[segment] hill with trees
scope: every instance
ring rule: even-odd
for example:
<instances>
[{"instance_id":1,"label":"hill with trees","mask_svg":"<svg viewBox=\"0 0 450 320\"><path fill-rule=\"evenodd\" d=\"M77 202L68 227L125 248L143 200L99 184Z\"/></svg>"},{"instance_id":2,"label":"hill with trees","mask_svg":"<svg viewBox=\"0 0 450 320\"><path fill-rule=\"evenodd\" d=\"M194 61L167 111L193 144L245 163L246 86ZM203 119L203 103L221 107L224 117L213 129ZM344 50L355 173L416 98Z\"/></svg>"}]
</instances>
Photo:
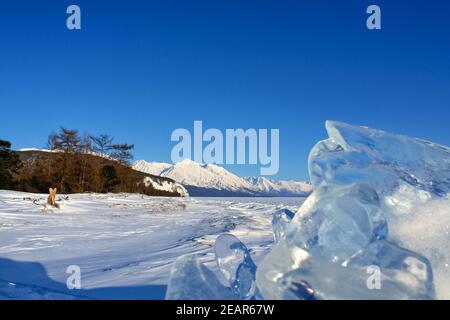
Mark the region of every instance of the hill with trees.
<instances>
[{"instance_id":1,"label":"hill with trees","mask_svg":"<svg viewBox=\"0 0 450 320\"><path fill-rule=\"evenodd\" d=\"M72 193L94 192L101 193L117 193L121 192L132 193L138 193L155 196L184 196L188 194L182 186L171 179L143 173L132 169L130 163L134 146L126 143L114 143L114 139L108 135L92 136L87 134L80 136L77 130L62 128L57 132L49 134L47 145L47 150L28 149L21 151L11 151L11 145L8 141L0 140L0 189L10 189L18 191L42 193L47 193L49 188L54 187L58 188L59 192L67 194Z\"/></svg>"}]
</instances>

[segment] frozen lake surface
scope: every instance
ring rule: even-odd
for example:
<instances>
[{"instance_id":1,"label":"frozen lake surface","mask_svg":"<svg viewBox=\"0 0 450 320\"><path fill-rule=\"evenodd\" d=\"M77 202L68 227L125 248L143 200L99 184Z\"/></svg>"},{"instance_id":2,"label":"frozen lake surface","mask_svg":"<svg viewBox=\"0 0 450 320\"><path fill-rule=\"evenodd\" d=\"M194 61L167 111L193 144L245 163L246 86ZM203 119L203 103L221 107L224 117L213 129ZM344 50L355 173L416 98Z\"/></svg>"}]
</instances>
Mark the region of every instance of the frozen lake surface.
<instances>
[{"instance_id":1,"label":"frozen lake surface","mask_svg":"<svg viewBox=\"0 0 450 320\"><path fill-rule=\"evenodd\" d=\"M176 198L154 197L126 194L77 194L61 199L61 209L45 210L46 195L6 191L0 191L0 298L112 298L163 299L171 267L175 259L185 254L196 253L202 255L206 264L212 269L216 270L212 247L217 236L228 232L237 236L251 251L252 257L257 264L269 252L274 240L271 223L272 214L276 209L287 208L296 211L305 198ZM82 290L68 290L66 284L68 276L67 268L72 265L80 266Z\"/></svg>"}]
</instances>

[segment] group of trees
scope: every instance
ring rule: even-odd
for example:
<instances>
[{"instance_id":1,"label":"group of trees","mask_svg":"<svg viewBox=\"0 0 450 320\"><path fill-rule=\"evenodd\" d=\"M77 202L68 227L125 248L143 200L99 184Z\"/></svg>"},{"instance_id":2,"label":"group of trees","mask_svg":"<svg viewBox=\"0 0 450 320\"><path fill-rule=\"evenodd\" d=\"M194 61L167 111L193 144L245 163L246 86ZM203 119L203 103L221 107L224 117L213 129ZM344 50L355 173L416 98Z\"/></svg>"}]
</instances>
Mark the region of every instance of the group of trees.
<instances>
[{"instance_id":1,"label":"group of trees","mask_svg":"<svg viewBox=\"0 0 450 320\"><path fill-rule=\"evenodd\" d=\"M78 131L65 128L60 128L59 132L54 132L49 135L47 145L48 150L11 151L11 142L0 140L0 189L9 189L28 192L47 193L50 188L57 188L59 193L72 193L95 192L100 193L117 192L138 193L157 196L180 196L176 191L168 191L163 188L155 188L152 183L145 183L143 179L151 176L152 181L160 185L174 181L168 178L152 176L132 169L129 162L133 159L132 150L135 146L125 143L114 143L114 139L105 133L95 137L88 134L80 135Z\"/></svg>"},{"instance_id":2,"label":"group of trees","mask_svg":"<svg viewBox=\"0 0 450 320\"><path fill-rule=\"evenodd\" d=\"M78 131L65 128L61 128L58 132L51 133L48 138L47 147L50 151L33 151L15 152L11 150L11 143L0 139L0 189L11 189L30 192L47 192L49 187L57 187L60 193L74 193L90 191L95 192L139 192L148 194L151 190L141 184L143 178L141 174L131 169L130 162L133 157L131 152L134 146L126 143L114 143L114 139L106 134L95 136L87 134L81 136Z\"/></svg>"},{"instance_id":3,"label":"group of trees","mask_svg":"<svg viewBox=\"0 0 450 320\"><path fill-rule=\"evenodd\" d=\"M68 129L63 127L57 132L53 132L48 136L47 149L54 151L51 157L43 157L32 160L31 165L39 168L40 172L39 185L51 183L58 186L60 191L66 193L91 191L100 192L108 192L113 191L115 187L123 183L124 177L120 178L118 172L120 170L128 167L133 156L131 151L135 146L125 143L119 144L115 143L113 138L106 134L95 136L87 134L80 136L77 130ZM32 168L26 168L26 172L37 172ZM49 164L48 170L44 165Z\"/></svg>"},{"instance_id":4,"label":"group of trees","mask_svg":"<svg viewBox=\"0 0 450 320\"><path fill-rule=\"evenodd\" d=\"M57 133L53 132L49 136L47 144L47 148L54 151L50 161L52 163L50 176L53 184L57 184L62 192L66 193L90 191L101 192L108 192L113 191L115 187L125 183L126 177L119 177L118 171L122 172L128 168L130 161L133 157L131 151L135 145L123 144L115 144L113 138L106 134L95 136L87 134L80 136L77 130L73 130L62 127ZM40 181L49 181L48 177L41 177Z\"/></svg>"},{"instance_id":5,"label":"group of trees","mask_svg":"<svg viewBox=\"0 0 450 320\"><path fill-rule=\"evenodd\" d=\"M114 143L114 139L107 134L102 134L96 136L85 134L81 137L77 130L73 130L61 127L58 133L53 132L49 136L47 144L47 148L51 150L74 154L77 153L96 153L101 156L115 160L125 165L129 165L130 160L133 158L131 151L135 146L131 144L121 143Z\"/></svg>"},{"instance_id":6,"label":"group of trees","mask_svg":"<svg viewBox=\"0 0 450 320\"><path fill-rule=\"evenodd\" d=\"M20 160L17 154L11 151L11 142L0 139L0 189L11 189L13 185L13 175L16 173L20 166Z\"/></svg>"}]
</instances>

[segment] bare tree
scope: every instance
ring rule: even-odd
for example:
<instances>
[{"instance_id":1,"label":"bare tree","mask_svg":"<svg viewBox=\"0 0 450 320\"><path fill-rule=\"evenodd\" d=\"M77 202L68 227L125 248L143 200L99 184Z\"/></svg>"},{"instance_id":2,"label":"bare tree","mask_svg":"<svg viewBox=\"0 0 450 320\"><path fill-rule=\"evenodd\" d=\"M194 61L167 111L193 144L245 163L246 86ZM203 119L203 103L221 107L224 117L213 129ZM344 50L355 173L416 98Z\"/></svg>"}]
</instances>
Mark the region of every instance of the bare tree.
<instances>
[{"instance_id":1,"label":"bare tree","mask_svg":"<svg viewBox=\"0 0 450 320\"><path fill-rule=\"evenodd\" d=\"M57 133L53 132L48 136L47 144L46 142L46 148L49 150L55 150L56 148Z\"/></svg>"},{"instance_id":2,"label":"bare tree","mask_svg":"<svg viewBox=\"0 0 450 320\"><path fill-rule=\"evenodd\" d=\"M101 134L98 136L90 136L90 138L93 144L93 150L102 155L105 156L109 155L109 153L112 149L112 146L113 138L111 137L107 134Z\"/></svg>"},{"instance_id":3,"label":"bare tree","mask_svg":"<svg viewBox=\"0 0 450 320\"><path fill-rule=\"evenodd\" d=\"M80 138L77 130L73 130L61 127L59 133L54 133L50 134L48 141L48 145L51 150L58 150L63 151L67 153L73 153L79 151L80 145Z\"/></svg>"}]
</instances>

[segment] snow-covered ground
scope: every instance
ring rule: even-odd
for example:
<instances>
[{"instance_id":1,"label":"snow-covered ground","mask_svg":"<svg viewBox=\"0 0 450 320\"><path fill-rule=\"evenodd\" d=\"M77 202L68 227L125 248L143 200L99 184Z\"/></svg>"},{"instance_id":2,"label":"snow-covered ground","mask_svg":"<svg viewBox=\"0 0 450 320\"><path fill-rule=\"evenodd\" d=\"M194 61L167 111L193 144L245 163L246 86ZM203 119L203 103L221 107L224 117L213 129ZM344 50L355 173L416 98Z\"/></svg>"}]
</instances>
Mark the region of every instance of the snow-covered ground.
<instances>
[{"instance_id":1,"label":"snow-covered ground","mask_svg":"<svg viewBox=\"0 0 450 320\"><path fill-rule=\"evenodd\" d=\"M198 253L204 255L204 261L211 269L216 270L212 245L219 234L229 232L237 236L248 246L257 264L269 252L274 240L271 223L272 213L278 208L289 208L296 211L305 198L176 198L154 197L126 194L82 194L70 195L66 198L58 196L62 209L44 210L46 195L6 191L0 191L0 299L17 298L122 298L163 299L171 267L175 259L185 254ZM70 265L78 265L81 270L81 290L67 290L66 281L69 276L66 272Z\"/></svg>"}]
</instances>

